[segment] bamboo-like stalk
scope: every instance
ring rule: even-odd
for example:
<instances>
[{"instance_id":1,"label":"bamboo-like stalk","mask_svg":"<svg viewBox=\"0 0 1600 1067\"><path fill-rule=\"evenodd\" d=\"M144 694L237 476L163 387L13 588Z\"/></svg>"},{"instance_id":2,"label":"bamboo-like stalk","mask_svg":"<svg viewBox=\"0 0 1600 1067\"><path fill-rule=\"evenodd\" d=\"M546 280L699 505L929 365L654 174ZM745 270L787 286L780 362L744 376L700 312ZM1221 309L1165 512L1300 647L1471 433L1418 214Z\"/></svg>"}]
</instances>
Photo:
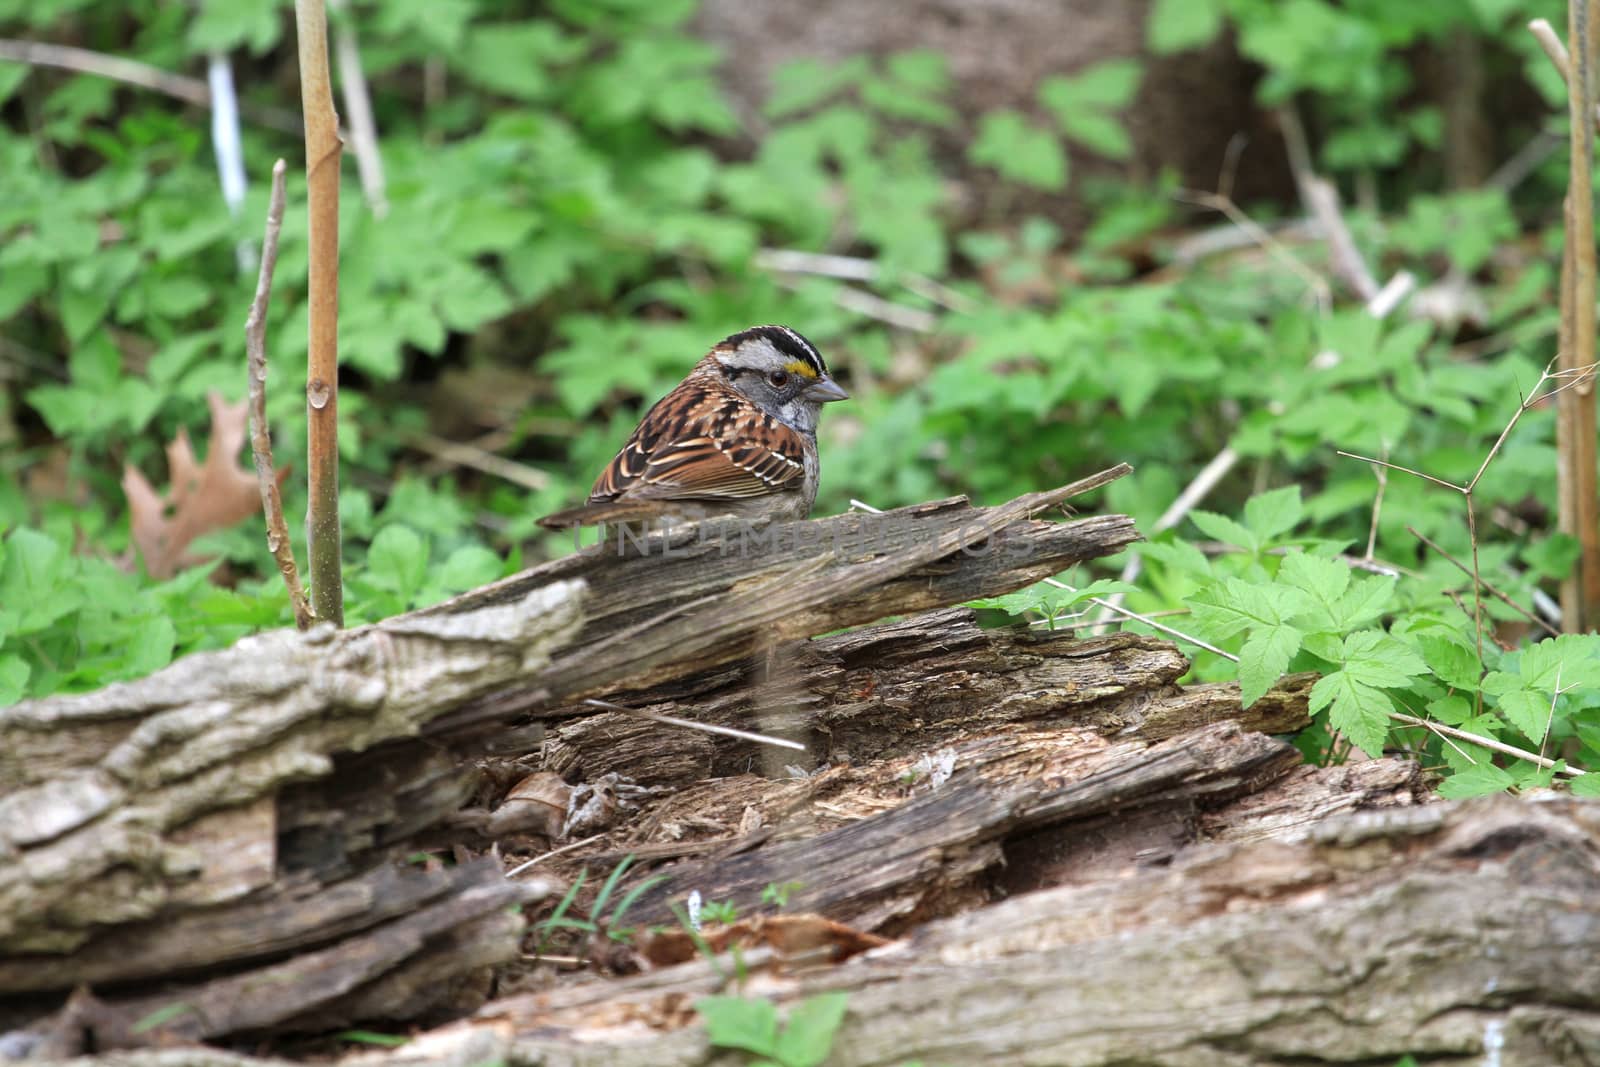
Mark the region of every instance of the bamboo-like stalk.
<instances>
[{"instance_id":1,"label":"bamboo-like stalk","mask_svg":"<svg viewBox=\"0 0 1600 1067\"><path fill-rule=\"evenodd\" d=\"M338 133L329 72L326 13L323 0L295 0L306 153L309 210L309 346L307 388L308 436L308 504L309 578L316 617L343 626L341 540L338 505L337 395L338 389L337 347L338 225L341 142Z\"/></svg>"},{"instance_id":2,"label":"bamboo-like stalk","mask_svg":"<svg viewBox=\"0 0 1600 1067\"><path fill-rule=\"evenodd\" d=\"M1571 155L1566 213L1566 251L1563 262L1561 371L1576 373L1596 360L1596 255L1592 185L1595 132L1593 121L1597 96L1595 65L1600 33L1600 3L1595 0L1569 0L1569 104ZM1560 528L1578 540L1581 550L1576 570L1562 586L1563 621L1568 631L1588 631L1600 624L1600 484L1597 480L1596 399L1593 381L1584 381L1559 396L1557 427Z\"/></svg>"}]
</instances>

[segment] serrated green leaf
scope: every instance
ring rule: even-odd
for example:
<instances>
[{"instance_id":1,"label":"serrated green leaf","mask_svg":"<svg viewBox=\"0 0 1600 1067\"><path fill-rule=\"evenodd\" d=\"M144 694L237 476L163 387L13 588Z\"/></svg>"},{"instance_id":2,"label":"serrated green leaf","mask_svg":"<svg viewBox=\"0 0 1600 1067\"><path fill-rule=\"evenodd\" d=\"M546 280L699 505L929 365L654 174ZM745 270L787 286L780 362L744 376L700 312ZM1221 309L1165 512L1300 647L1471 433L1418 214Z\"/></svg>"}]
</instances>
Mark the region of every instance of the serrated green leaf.
<instances>
[{"instance_id":1,"label":"serrated green leaf","mask_svg":"<svg viewBox=\"0 0 1600 1067\"><path fill-rule=\"evenodd\" d=\"M1187 599L1196 620L1204 630L1220 639L1230 637L1247 628L1280 626L1304 605L1298 590L1280 586L1253 584L1237 578L1229 578L1199 591Z\"/></svg>"},{"instance_id":2,"label":"serrated green leaf","mask_svg":"<svg viewBox=\"0 0 1600 1067\"><path fill-rule=\"evenodd\" d=\"M1427 711L1430 716L1447 725L1460 726L1472 716L1473 710L1468 698L1458 695L1453 695L1428 702Z\"/></svg>"},{"instance_id":3,"label":"serrated green leaf","mask_svg":"<svg viewBox=\"0 0 1600 1067\"><path fill-rule=\"evenodd\" d=\"M1281 534L1288 532L1301 521L1303 510L1300 487L1290 486L1252 496L1245 504L1243 517L1245 526L1254 533L1262 544L1268 543Z\"/></svg>"},{"instance_id":4,"label":"serrated green leaf","mask_svg":"<svg viewBox=\"0 0 1600 1067\"><path fill-rule=\"evenodd\" d=\"M1356 580L1332 608L1331 615L1334 628L1338 630L1350 630L1378 619L1388 608L1394 597L1397 579L1380 576L1368 576Z\"/></svg>"},{"instance_id":5,"label":"serrated green leaf","mask_svg":"<svg viewBox=\"0 0 1600 1067\"><path fill-rule=\"evenodd\" d=\"M1324 676L1314 685L1310 697L1310 708L1314 713L1325 707L1330 708L1329 722L1332 728L1340 732L1371 758L1381 756L1389 728L1388 714L1392 709L1391 700L1384 691L1357 678L1347 669Z\"/></svg>"},{"instance_id":6,"label":"serrated green leaf","mask_svg":"<svg viewBox=\"0 0 1600 1067\"><path fill-rule=\"evenodd\" d=\"M1488 762L1482 762L1447 777L1440 785L1437 792L1449 799L1459 799L1502 792L1515 784L1512 776L1506 771Z\"/></svg>"},{"instance_id":7,"label":"serrated green leaf","mask_svg":"<svg viewBox=\"0 0 1600 1067\"><path fill-rule=\"evenodd\" d=\"M1213 512L1197 509L1190 512L1190 519L1205 535L1217 541L1247 549L1252 553L1260 552L1260 541L1253 532L1237 522L1225 516Z\"/></svg>"},{"instance_id":8,"label":"serrated green leaf","mask_svg":"<svg viewBox=\"0 0 1600 1067\"><path fill-rule=\"evenodd\" d=\"M724 1048L741 1049L761 1056L776 1057L778 1049L778 1015L775 1007L765 999L727 996L710 996L695 1001L695 1008L706 1021L708 1038L713 1045Z\"/></svg>"},{"instance_id":9,"label":"serrated green leaf","mask_svg":"<svg viewBox=\"0 0 1600 1067\"><path fill-rule=\"evenodd\" d=\"M1600 774L1592 771L1569 780L1569 787L1574 796L1595 797L1600 797Z\"/></svg>"},{"instance_id":10,"label":"serrated green leaf","mask_svg":"<svg viewBox=\"0 0 1600 1067\"><path fill-rule=\"evenodd\" d=\"M1411 679L1427 673L1427 665L1418 653L1403 642L1379 630L1364 630L1348 635L1341 644L1344 668L1365 684L1387 688L1405 687Z\"/></svg>"},{"instance_id":11,"label":"serrated green leaf","mask_svg":"<svg viewBox=\"0 0 1600 1067\"><path fill-rule=\"evenodd\" d=\"M1293 657L1300 647L1301 633L1290 625L1255 628L1240 651L1239 678L1243 705L1248 708L1271 688L1283 675Z\"/></svg>"},{"instance_id":12,"label":"serrated green leaf","mask_svg":"<svg viewBox=\"0 0 1600 1067\"><path fill-rule=\"evenodd\" d=\"M12 532L6 541L7 552L0 570L0 601L11 613L11 633L25 634L38 631L81 607L85 600L83 590L73 579L76 568L73 560L62 545L46 534L29 528L21 528Z\"/></svg>"},{"instance_id":13,"label":"serrated green leaf","mask_svg":"<svg viewBox=\"0 0 1600 1067\"><path fill-rule=\"evenodd\" d=\"M1440 680L1454 688L1475 691L1479 685L1480 666L1475 648L1459 635L1436 631L1417 635L1417 639L1427 665Z\"/></svg>"},{"instance_id":14,"label":"serrated green leaf","mask_svg":"<svg viewBox=\"0 0 1600 1067\"><path fill-rule=\"evenodd\" d=\"M785 1067L821 1067L829 1053L848 1006L848 994L840 991L809 996L789 1011L787 1023L778 1038L774 1058Z\"/></svg>"},{"instance_id":15,"label":"serrated green leaf","mask_svg":"<svg viewBox=\"0 0 1600 1067\"><path fill-rule=\"evenodd\" d=\"M1530 689L1517 689L1500 695L1497 706L1501 714L1528 739L1536 743L1542 742L1551 718L1552 696Z\"/></svg>"},{"instance_id":16,"label":"serrated green leaf","mask_svg":"<svg viewBox=\"0 0 1600 1067\"><path fill-rule=\"evenodd\" d=\"M1548 692L1600 687L1600 634L1565 634L1552 640L1536 642L1522 652L1519 673L1524 685Z\"/></svg>"},{"instance_id":17,"label":"serrated green leaf","mask_svg":"<svg viewBox=\"0 0 1600 1067\"><path fill-rule=\"evenodd\" d=\"M1350 569L1345 564L1299 552L1292 552L1284 557L1277 578L1305 592L1313 610L1307 613L1315 629L1334 630L1345 629L1339 623L1338 603L1350 583Z\"/></svg>"}]
</instances>

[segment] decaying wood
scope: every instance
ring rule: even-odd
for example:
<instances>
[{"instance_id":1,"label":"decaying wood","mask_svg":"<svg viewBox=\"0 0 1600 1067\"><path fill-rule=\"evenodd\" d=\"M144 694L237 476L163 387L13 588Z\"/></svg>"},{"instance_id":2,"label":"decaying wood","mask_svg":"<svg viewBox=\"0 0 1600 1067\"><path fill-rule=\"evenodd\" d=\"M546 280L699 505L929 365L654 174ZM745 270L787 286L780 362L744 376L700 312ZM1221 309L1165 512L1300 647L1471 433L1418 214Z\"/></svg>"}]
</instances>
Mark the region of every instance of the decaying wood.
<instances>
[{"instance_id":1,"label":"decaying wood","mask_svg":"<svg viewBox=\"0 0 1600 1067\"><path fill-rule=\"evenodd\" d=\"M414 1018L449 1001L448 988L515 950L520 922L505 918L505 903L536 898L538 889L498 882L476 866L469 885L447 869L397 870L409 849L450 843L459 810L477 787L473 757L506 740L509 714L561 715L586 694L637 691L749 662L753 653L817 632L1008 590L1122 546L1138 536L1127 518L1111 515L1058 524L1030 518L1116 476L1120 470L994 508L973 509L956 500L887 514L869 525L858 515L800 524L813 532L799 541L745 551L679 533L650 542L647 556L588 550L436 608L345 633L263 634L227 650L188 657L146 680L0 709L0 993L43 995L86 984L97 988L51 1021L16 1032L38 1050L66 1052L87 1033L100 1046L346 1024L381 1009ZM12 1001L0 1026L17 1024L28 1007ZM272 988L270 1007L242 994Z\"/></svg>"},{"instance_id":2,"label":"decaying wood","mask_svg":"<svg viewBox=\"0 0 1600 1067\"><path fill-rule=\"evenodd\" d=\"M246 639L227 651L193 655L142 682L122 683L93 693L22 703L0 712L1 781L14 784L0 800L0 849L13 858L0 866L0 953L64 953L86 942L92 931L158 916L181 887L222 883L205 895L241 897L274 878L270 858L242 881L233 866L237 850L271 858L277 845L276 819L251 816L257 802L293 782L327 775L334 753L359 751L385 740L415 734L432 711L540 668L580 623L583 586L569 581L545 586L514 601L455 616L402 617L346 633L278 631ZM206 841L210 847L192 846L179 831Z\"/></svg>"},{"instance_id":3,"label":"decaying wood","mask_svg":"<svg viewBox=\"0 0 1600 1067\"><path fill-rule=\"evenodd\" d=\"M848 991L848 1011L827 1063L836 1067L884 1067L900 1063L1237 1065L1393 1063L1408 1053L1425 1062L1535 1067L1595 1061L1600 1043L1590 1012L1600 972L1600 812L1593 801L1554 797L1536 801L1501 797L1331 818L1287 838L1196 844L1163 864L1039 891L923 927L911 937L828 968L774 969L776 953L747 951L742 971L727 960L696 961L633 978L498 999L469 1020L419 1035L403 1049L360 1057L363 1067L519 1063L553 1067L726 1063L709 1044L691 1006L700 995L735 993L774 998L784 1007L824 989ZM267 1062L198 1050L123 1055L121 1067L264 1067Z\"/></svg>"},{"instance_id":4,"label":"decaying wood","mask_svg":"<svg viewBox=\"0 0 1600 1067\"><path fill-rule=\"evenodd\" d=\"M1037 721L1063 719L1113 735L1158 740L1225 719L1264 733L1289 733L1309 723L1306 700L1313 677L1293 675L1246 711L1241 709L1237 683L1178 687L1189 664L1170 642L1127 632L1085 640L1068 631L981 629L972 610L953 607L839 635L775 645L764 655L628 695L629 705L720 724L758 728L766 734L806 742L817 760L859 762L930 751L952 739ZM688 732L668 733L614 713L595 715L584 707L553 710L580 716L554 725L545 746L545 767L573 776L620 773L647 785L678 786L746 770L757 754L752 744Z\"/></svg>"},{"instance_id":5,"label":"decaying wood","mask_svg":"<svg viewBox=\"0 0 1600 1067\"><path fill-rule=\"evenodd\" d=\"M715 536L701 528L650 536L642 552L612 543L558 560L429 610L445 614L525 594L529 585L582 578L591 590L584 624L567 656L559 657L530 684L469 705L434 722L429 731L443 733L522 712L551 716L580 698L637 691L766 652L776 643L990 595L993 590L1020 588L1080 561L1111 554L1139 538L1131 518L1106 514L1058 524L1030 518L1059 509L1072 497L1105 485L1131 469L1122 465L1056 490L1024 496L997 507L973 509L960 497L873 515L853 514Z\"/></svg>"}]
</instances>

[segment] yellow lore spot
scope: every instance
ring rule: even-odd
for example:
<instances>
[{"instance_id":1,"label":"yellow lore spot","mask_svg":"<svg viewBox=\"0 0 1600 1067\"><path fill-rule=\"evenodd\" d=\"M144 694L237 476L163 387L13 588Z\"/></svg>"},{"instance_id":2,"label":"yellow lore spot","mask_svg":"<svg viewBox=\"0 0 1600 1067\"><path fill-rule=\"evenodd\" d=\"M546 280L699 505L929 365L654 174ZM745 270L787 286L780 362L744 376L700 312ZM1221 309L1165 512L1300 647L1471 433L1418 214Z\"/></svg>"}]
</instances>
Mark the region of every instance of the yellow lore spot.
<instances>
[{"instance_id":1,"label":"yellow lore spot","mask_svg":"<svg viewBox=\"0 0 1600 1067\"><path fill-rule=\"evenodd\" d=\"M794 374L813 380L817 379L818 375L815 369L808 363L801 360L794 360L786 363L786 370Z\"/></svg>"}]
</instances>

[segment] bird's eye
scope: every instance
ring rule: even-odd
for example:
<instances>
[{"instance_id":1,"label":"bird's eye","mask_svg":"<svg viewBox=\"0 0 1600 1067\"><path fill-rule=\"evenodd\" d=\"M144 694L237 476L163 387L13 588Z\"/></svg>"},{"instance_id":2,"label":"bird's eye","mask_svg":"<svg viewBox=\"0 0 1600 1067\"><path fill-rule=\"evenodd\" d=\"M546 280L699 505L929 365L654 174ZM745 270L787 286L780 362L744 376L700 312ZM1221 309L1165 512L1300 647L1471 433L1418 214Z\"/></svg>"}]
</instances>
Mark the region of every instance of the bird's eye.
<instances>
[{"instance_id":1,"label":"bird's eye","mask_svg":"<svg viewBox=\"0 0 1600 1067\"><path fill-rule=\"evenodd\" d=\"M774 387L781 388L786 385L789 379L788 373L782 370L774 370L768 374L769 383Z\"/></svg>"}]
</instances>

